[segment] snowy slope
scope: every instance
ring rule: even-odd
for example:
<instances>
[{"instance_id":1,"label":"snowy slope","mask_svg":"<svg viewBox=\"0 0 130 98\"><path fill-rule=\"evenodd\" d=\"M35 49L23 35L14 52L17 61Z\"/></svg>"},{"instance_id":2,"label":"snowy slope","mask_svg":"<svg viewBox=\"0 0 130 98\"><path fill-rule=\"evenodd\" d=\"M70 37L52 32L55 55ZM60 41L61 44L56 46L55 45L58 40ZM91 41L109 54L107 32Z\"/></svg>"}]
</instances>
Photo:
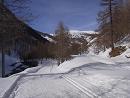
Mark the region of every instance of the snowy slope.
<instances>
[{"instance_id":1,"label":"snowy slope","mask_svg":"<svg viewBox=\"0 0 130 98\"><path fill-rule=\"evenodd\" d=\"M71 30L69 31L73 38L79 38L83 36L88 35L89 36L94 34L98 34L98 32L92 31L83 31L75 30Z\"/></svg>"},{"instance_id":2,"label":"snowy slope","mask_svg":"<svg viewBox=\"0 0 130 98\"><path fill-rule=\"evenodd\" d=\"M72 36L72 38L79 38L83 37L87 39L86 40L90 41L91 37L94 35L98 34L98 32L92 31L85 31L75 30L71 30L69 31ZM51 42L54 42L53 36L55 35L52 33L49 34L47 33L38 32L41 36Z\"/></svg>"},{"instance_id":3,"label":"snowy slope","mask_svg":"<svg viewBox=\"0 0 130 98\"><path fill-rule=\"evenodd\" d=\"M58 68L61 72L67 72L73 69L74 68L83 66L89 64L87 65L94 63L98 63L111 64L115 64L113 61L108 58L101 57L97 55L88 54L87 56L85 55L74 58L73 60L67 61L61 64Z\"/></svg>"},{"instance_id":4,"label":"snowy slope","mask_svg":"<svg viewBox=\"0 0 130 98\"><path fill-rule=\"evenodd\" d=\"M74 35L87 34L98 34L98 32L92 31L86 31L74 30L70 30L69 32L73 35Z\"/></svg>"},{"instance_id":5,"label":"snowy slope","mask_svg":"<svg viewBox=\"0 0 130 98\"><path fill-rule=\"evenodd\" d=\"M51 42L55 41L53 39L53 35L47 33L39 32L38 32L41 36Z\"/></svg>"},{"instance_id":6,"label":"snowy slope","mask_svg":"<svg viewBox=\"0 0 130 98\"><path fill-rule=\"evenodd\" d=\"M91 46L92 42L93 43L97 36L98 32L92 31L84 31L74 30L70 30L70 34L72 35L73 42L75 42L79 44L80 44L84 43L81 41L85 40L89 43L87 44Z\"/></svg>"}]
</instances>

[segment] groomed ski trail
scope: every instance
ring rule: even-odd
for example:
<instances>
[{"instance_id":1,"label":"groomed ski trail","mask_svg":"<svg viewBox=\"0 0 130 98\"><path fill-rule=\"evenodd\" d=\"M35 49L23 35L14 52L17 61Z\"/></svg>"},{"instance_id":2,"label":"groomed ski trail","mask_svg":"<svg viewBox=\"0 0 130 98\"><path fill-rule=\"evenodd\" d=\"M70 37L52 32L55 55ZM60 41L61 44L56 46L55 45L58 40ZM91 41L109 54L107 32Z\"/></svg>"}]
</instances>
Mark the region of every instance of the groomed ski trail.
<instances>
[{"instance_id":1,"label":"groomed ski trail","mask_svg":"<svg viewBox=\"0 0 130 98\"><path fill-rule=\"evenodd\" d=\"M88 97L93 98L98 98L98 95L93 92L79 83L75 81L67 76L62 76L64 79L72 85L74 86L88 96Z\"/></svg>"}]
</instances>

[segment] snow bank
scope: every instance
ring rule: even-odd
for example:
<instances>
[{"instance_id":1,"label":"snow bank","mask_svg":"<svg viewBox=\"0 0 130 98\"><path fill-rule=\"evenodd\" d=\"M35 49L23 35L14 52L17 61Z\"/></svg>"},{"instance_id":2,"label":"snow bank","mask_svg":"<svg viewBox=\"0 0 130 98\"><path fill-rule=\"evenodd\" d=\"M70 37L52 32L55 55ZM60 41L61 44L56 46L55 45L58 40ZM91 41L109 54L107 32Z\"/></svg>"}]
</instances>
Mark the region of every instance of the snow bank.
<instances>
[{"instance_id":1,"label":"snow bank","mask_svg":"<svg viewBox=\"0 0 130 98\"><path fill-rule=\"evenodd\" d=\"M36 73L40 68L41 70L42 66L38 66L36 67L28 68L18 74L25 74L32 73Z\"/></svg>"},{"instance_id":2,"label":"snow bank","mask_svg":"<svg viewBox=\"0 0 130 98\"><path fill-rule=\"evenodd\" d=\"M110 64L114 64L114 65L119 63L123 63L130 62L130 58L125 57L127 56L130 57L130 49L128 49L122 54L116 57L114 57L110 58L109 54L111 50L112 49L108 49L104 52L100 52L98 55L94 54L91 50L89 54L78 56L73 59L69 61L67 61L63 63L57 68L59 72L67 72L74 68L82 66L87 64L94 63L99 63Z\"/></svg>"},{"instance_id":3,"label":"snow bank","mask_svg":"<svg viewBox=\"0 0 130 98\"><path fill-rule=\"evenodd\" d=\"M101 51L98 55L101 57L107 58L111 58L110 57L109 53L111 52L111 48L108 49L104 52Z\"/></svg>"},{"instance_id":4,"label":"snow bank","mask_svg":"<svg viewBox=\"0 0 130 98\"><path fill-rule=\"evenodd\" d=\"M18 73L21 74L26 74L31 75L36 74L34 75L39 74L47 74L58 73L57 69L57 65L58 66L56 61L54 60L50 60L52 59L48 60L50 59L47 60L43 60L42 63L41 61L37 67L28 68L22 72Z\"/></svg>"},{"instance_id":5,"label":"snow bank","mask_svg":"<svg viewBox=\"0 0 130 98\"><path fill-rule=\"evenodd\" d=\"M103 56L91 54L89 54L87 55L77 56L77 57L69 61L67 61L61 64L58 68L61 72L67 72L74 68L82 66L87 64L94 63L98 63L111 64L115 64L113 61L106 57L105 56L107 55Z\"/></svg>"}]
</instances>

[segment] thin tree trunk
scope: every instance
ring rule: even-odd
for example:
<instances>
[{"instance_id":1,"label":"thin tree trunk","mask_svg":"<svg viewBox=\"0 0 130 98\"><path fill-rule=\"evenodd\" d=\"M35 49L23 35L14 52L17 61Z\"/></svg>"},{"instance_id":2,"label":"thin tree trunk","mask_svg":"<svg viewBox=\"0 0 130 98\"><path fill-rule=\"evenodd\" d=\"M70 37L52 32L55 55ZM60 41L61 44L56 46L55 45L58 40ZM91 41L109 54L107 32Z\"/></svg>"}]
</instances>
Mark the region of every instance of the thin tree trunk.
<instances>
[{"instance_id":1,"label":"thin tree trunk","mask_svg":"<svg viewBox=\"0 0 130 98\"><path fill-rule=\"evenodd\" d=\"M114 45L113 34L113 23L112 10L112 2L113 1L109 0L109 5L110 17L110 24L111 36L111 48L114 49Z\"/></svg>"},{"instance_id":2,"label":"thin tree trunk","mask_svg":"<svg viewBox=\"0 0 130 98\"><path fill-rule=\"evenodd\" d=\"M4 45L2 45L2 55L1 53L2 57L2 77L5 77L5 56ZM3 44L3 43L2 42L2 44Z\"/></svg>"},{"instance_id":3,"label":"thin tree trunk","mask_svg":"<svg viewBox=\"0 0 130 98\"><path fill-rule=\"evenodd\" d=\"M1 68L2 66L1 70L2 68L2 77L5 77L5 56L4 45L4 41L2 41L2 45L1 50L2 54L1 52L2 58L2 63ZM0 3L3 4L4 4L4 0L0 0Z\"/></svg>"}]
</instances>

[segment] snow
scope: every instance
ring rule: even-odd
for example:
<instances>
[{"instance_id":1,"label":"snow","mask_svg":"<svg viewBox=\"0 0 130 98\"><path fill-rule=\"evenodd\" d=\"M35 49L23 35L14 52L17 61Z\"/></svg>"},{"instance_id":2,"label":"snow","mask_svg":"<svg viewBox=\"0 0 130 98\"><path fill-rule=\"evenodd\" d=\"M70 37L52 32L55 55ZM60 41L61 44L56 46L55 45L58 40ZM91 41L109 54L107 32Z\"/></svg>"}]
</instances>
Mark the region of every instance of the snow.
<instances>
[{"instance_id":1,"label":"snow","mask_svg":"<svg viewBox=\"0 0 130 98\"><path fill-rule=\"evenodd\" d=\"M54 41L53 39L48 37L49 36L45 36L44 38L51 42L55 42Z\"/></svg>"},{"instance_id":2,"label":"snow","mask_svg":"<svg viewBox=\"0 0 130 98\"><path fill-rule=\"evenodd\" d=\"M118 56L112 58L112 60L119 63L123 63L130 62L130 58L125 57L127 56L130 57L130 49L128 48L125 52Z\"/></svg>"},{"instance_id":3,"label":"snow","mask_svg":"<svg viewBox=\"0 0 130 98\"><path fill-rule=\"evenodd\" d=\"M60 66L57 66L57 62L54 60L45 60L39 64L39 66L31 68L29 68L22 72L12 76L4 79L0 77L0 97L7 98L60 98L96 98L94 97L103 98L130 98L130 93L129 95L130 89L130 59L125 57L125 56L130 54L130 49L128 49L123 53L119 56L112 58L109 57L109 53L112 49L108 49L104 52L101 52L97 55L92 52L92 50L89 54L77 55L73 56L74 58L68 61L63 62Z\"/></svg>"},{"instance_id":4,"label":"snow","mask_svg":"<svg viewBox=\"0 0 130 98\"><path fill-rule=\"evenodd\" d=\"M6 94L4 93L8 94L6 93L14 83L18 78L20 76L9 76L11 77L4 78L0 78L0 98L1 98Z\"/></svg>"},{"instance_id":5,"label":"snow","mask_svg":"<svg viewBox=\"0 0 130 98\"><path fill-rule=\"evenodd\" d=\"M48 36L46 35L41 35L41 36L51 42L55 41L54 40Z\"/></svg>"},{"instance_id":6,"label":"snow","mask_svg":"<svg viewBox=\"0 0 130 98\"><path fill-rule=\"evenodd\" d=\"M29 68L25 70L24 71L19 73L20 74L27 74L32 75L36 74L34 75L39 74L47 74L58 73L57 68L57 62L55 60L47 59L49 60L44 60L41 62L39 62L39 66L31 68Z\"/></svg>"},{"instance_id":7,"label":"snow","mask_svg":"<svg viewBox=\"0 0 130 98\"><path fill-rule=\"evenodd\" d=\"M72 34L86 34L84 33L89 34L98 34L98 32L92 31L85 31L73 30L68 31Z\"/></svg>"},{"instance_id":8,"label":"snow","mask_svg":"<svg viewBox=\"0 0 130 98\"><path fill-rule=\"evenodd\" d=\"M100 63L93 63L85 66L81 66L73 71L69 73L63 74L37 74L37 71L35 74L31 74L33 75L28 74L19 81L18 80L17 86L11 94L9 98L54 98L95 98L95 96L101 98L128 98L130 97L129 93L130 89L130 83L129 78L130 80L129 74L130 76L130 70L127 69L123 67L124 65L120 66L117 66L109 64L105 64L98 62ZM128 63L126 66L127 66L130 64Z\"/></svg>"},{"instance_id":9,"label":"snow","mask_svg":"<svg viewBox=\"0 0 130 98\"><path fill-rule=\"evenodd\" d=\"M83 36L84 38L84 34L98 34L98 32L92 31L83 31L75 30L71 30L69 31L73 38L81 38ZM89 35L86 39L86 40L90 40L90 36Z\"/></svg>"},{"instance_id":10,"label":"snow","mask_svg":"<svg viewBox=\"0 0 130 98\"><path fill-rule=\"evenodd\" d=\"M80 93L77 89L73 88L75 89L70 89L74 87L73 86L69 84L69 83L62 79L58 79L57 77L50 77L50 78L43 76L45 77L40 78L42 77L29 77L25 78L19 82L19 86L20 85L16 91L16 93L12 94L12 96L15 95L15 98L71 98L72 95L74 96L72 98L76 98L76 96L80 96L77 94ZM81 97L84 96L85 96L83 93ZM69 96L70 94L71 96ZM64 97L65 96L67 97Z\"/></svg>"},{"instance_id":11,"label":"snow","mask_svg":"<svg viewBox=\"0 0 130 98\"><path fill-rule=\"evenodd\" d=\"M88 64L94 63L98 63L101 62L99 63L110 64L115 64L113 61L108 58L101 57L97 55L92 54L88 54L86 57L86 55L78 56L75 58L69 61L67 61L61 64L58 68L61 72L67 72L74 68L82 66Z\"/></svg>"},{"instance_id":12,"label":"snow","mask_svg":"<svg viewBox=\"0 0 130 98\"><path fill-rule=\"evenodd\" d=\"M32 75L33 73L36 74L51 74L62 73L66 73L72 70L74 69L72 68L75 68L86 65L86 64L99 63L110 64L114 64L116 63L107 56L110 50L109 48L106 52L102 53L99 54L101 55L97 55L92 53L81 55L73 56L75 57L71 60L66 61L61 64L58 66L57 67L57 62L55 61L50 61L43 64L39 64L39 66L38 67L30 68L29 68L22 72L23 73L28 73ZM34 72L37 71L37 73ZM43 66L45 67L42 67Z\"/></svg>"}]
</instances>

